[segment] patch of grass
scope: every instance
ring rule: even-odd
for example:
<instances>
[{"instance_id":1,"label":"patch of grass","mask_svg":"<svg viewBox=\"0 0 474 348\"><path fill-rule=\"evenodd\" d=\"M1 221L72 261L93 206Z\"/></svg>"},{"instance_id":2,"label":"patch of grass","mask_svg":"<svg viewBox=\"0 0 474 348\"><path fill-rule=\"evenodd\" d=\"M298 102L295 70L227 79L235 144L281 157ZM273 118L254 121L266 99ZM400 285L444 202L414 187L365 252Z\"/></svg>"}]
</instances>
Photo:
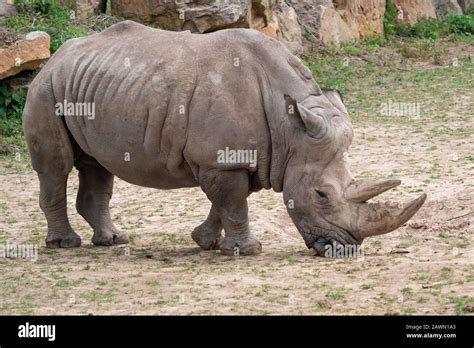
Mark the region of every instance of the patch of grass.
<instances>
[{"instance_id":1,"label":"patch of grass","mask_svg":"<svg viewBox=\"0 0 474 348\"><path fill-rule=\"evenodd\" d=\"M450 237L449 234L448 234L445 232L440 232L438 235L439 238L446 239Z\"/></svg>"},{"instance_id":2,"label":"patch of grass","mask_svg":"<svg viewBox=\"0 0 474 348\"><path fill-rule=\"evenodd\" d=\"M352 43L342 43L341 46L341 50L347 54L347 55L354 56L360 56L362 53L362 49L356 46Z\"/></svg>"},{"instance_id":3,"label":"patch of grass","mask_svg":"<svg viewBox=\"0 0 474 348\"><path fill-rule=\"evenodd\" d=\"M346 289L342 288L335 288L328 291L327 290L326 296L328 299L337 300L341 300L345 298L346 296Z\"/></svg>"},{"instance_id":4,"label":"patch of grass","mask_svg":"<svg viewBox=\"0 0 474 348\"><path fill-rule=\"evenodd\" d=\"M172 234L168 234L167 236L170 242L172 242L174 244L178 244L180 245L187 244L186 240L183 239L183 238L176 236L178 235Z\"/></svg>"},{"instance_id":5,"label":"patch of grass","mask_svg":"<svg viewBox=\"0 0 474 348\"><path fill-rule=\"evenodd\" d=\"M149 286L154 287L160 286L160 281L158 280L152 279L154 280L148 280L144 283Z\"/></svg>"},{"instance_id":6,"label":"patch of grass","mask_svg":"<svg viewBox=\"0 0 474 348\"><path fill-rule=\"evenodd\" d=\"M474 297L468 296L463 296L461 297L453 297L449 298L449 303L453 304L455 309L456 315L462 315L470 313L465 310L466 305L467 306L474 306Z\"/></svg>"},{"instance_id":7,"label":"patch of grass","mask_svg":"<svg viewBox=\"0 0 474 348\"><path fill-rule=\"evenodd\" d=\"M337 90L343 94L348 91L348 84L354 76L354 67L346 60L332 56L322 56L317 59L306 61L303 57L302 59L303 63L310 69L315 79L322 88L331 88Z\"/></svg>"},{"instance_id":8,"label":"patch of grass","mask_svg":"<svg viewBox=\"0 0 474 348\"><path fill-rule=\"evenodd\" d=\"M5 154L15 152L15 148L25 149L24 143L21 139L23 134L22 129L22 116L23 110L26 100L26 90L15 91L4 81L0 81L0 153Z\"/></svg>"},{"instance_id":9,"label":"patch of grass","mask_svg":"<svg viewBox=\"0 0 474 348\"><path fill-rule=\"evenodd\" d=\"M428 302L428 298L424 297L420 296L422 297L420 297L417 299L417 303L423 304Z\"/></svg>"},{"instance_id":10,"label":"patch of grass","mask_svg":"<svg viewBox=\"0 0 474 348\"><path fill-rule=\"evenodd\" d=\"M86 35L89 32L76 23L71 16L70 10L60 4L55 0L17 0L16 4L19 10L19 15L5 18L0 20L0 24L20 32L41 31L47 32L51 38L51 51L54 53L63 43L69 39Z\"/></svg>"},{"instance_id":11,"label":"patch of grass","mask_svg":"<svg viewBox=\"0 0 474 348\"><path fill-rule=\"evenodd\" d=\"M371 289L375 286L372 284L362 284L360 287L360 289L365 290Z\"/></svg>"},{"instance_id":12,"label":"patch of grass","mask_svg":"<svg viewBox=\"0 0 474 348\"><path fill-rule=\"evenodd\" d=\"M401 311L402 314L407 315L415 314L416 313L416 309L411 307L404 307L406 308L402 308Z\"/></svg>"}]
</instances>

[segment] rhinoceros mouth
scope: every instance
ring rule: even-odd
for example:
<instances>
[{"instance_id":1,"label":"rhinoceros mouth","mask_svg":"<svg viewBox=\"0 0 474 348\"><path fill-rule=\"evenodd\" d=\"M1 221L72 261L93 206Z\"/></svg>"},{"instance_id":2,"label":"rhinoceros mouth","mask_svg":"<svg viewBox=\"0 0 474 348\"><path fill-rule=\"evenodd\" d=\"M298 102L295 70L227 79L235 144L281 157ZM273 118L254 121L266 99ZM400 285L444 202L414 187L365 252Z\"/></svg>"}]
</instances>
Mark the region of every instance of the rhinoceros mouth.
<instances>
[{"instance_id":1,"label":"rhinoceros mouth","mask_svg":"<svg viewBox=\"0 0 474 348\"><path fill-rule=\"evenodd\" d=\"M306 244L309 249L314 249L318 255L323 256L324 254L324 249L326 245L335 243L343 245L360 245L362 242L362 240L358 238L351 232L337 225L330 223L331 228L322 227L320 226L314 227L308 230L303 230L303 235L307 236L306 240Z\"/></svg>"}]
</instances>

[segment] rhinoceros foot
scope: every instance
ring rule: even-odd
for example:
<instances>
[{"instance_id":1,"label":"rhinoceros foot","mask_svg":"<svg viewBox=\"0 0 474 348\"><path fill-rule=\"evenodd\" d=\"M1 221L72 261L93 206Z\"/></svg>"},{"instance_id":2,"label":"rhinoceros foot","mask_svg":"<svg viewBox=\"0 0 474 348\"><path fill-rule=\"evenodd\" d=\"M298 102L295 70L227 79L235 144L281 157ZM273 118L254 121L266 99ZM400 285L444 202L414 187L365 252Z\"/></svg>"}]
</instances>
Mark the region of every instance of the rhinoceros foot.
<instances>
[{"instance_id":1,"label":"rhinoceros foot","mask_svg":"<svg viewBox=\"0 0 474 348\"><path fill-rule=\"evenodd\" d=\"M218 226L211 225L206 222L205 222L194 229L191 235L192 239L204 250L217 250L220 248L220 244L223 238L222 235L222 227Z\"/></svg>"},{"instance_id":2,"label":"rhinoceros foot","mask_svg":"<svg viewBox=\"0 0 474 348\"><path fill-rule=\"evenodd\" d=\"M262 249L262 245L256 237L251 234L249 234L246 238L242 240L238 240L234 238L225 237L221 243L220 250L223 255L235 256L246 255L255 255L261 253Z\"/></svg>"},{"instance_id":3,"label":"rhinoceros foot","mask_svg":"<svg viewBox=\"0 0 474 348\"><path fill-rule=\"evenodd\" d=\"M46 246L49 248L66 248L81 247L81 240L80 236L71 229L69 229L63 232L53 232L49 231L46 240Z\"/></svg>"},{"instance_id":4,"label":"rhinoceros foot","mask_svg":"<svg viewBox=\"0 0 474 348\"><path fill-rule=\"evenodd\" d=\"M127 234L114 228L115 229L107 229L95 230L92 239L92 243L97 246L109 246L121 244L129 244L129 239Z\"/></svg>"}]
</instances>

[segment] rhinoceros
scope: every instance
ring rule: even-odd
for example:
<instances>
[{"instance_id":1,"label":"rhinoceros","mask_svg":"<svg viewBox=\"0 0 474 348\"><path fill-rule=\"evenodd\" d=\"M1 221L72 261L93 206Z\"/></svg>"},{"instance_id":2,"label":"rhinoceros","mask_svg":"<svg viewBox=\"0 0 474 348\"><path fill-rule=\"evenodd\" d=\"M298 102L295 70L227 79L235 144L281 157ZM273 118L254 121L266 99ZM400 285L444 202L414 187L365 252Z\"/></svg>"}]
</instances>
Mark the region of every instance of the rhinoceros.
<instances>
[{"instance_id":1,"label":"rhinoceros","mask_svg":"<svg viewBox=\"0 0 474 348\"><path fill-rule=\"evenodd\" d=\"M46 246L53 248L80 247L82 238L70 227L66 207L66 188L68 176L74 165L80 173L76 209L93 229L92 244L105 246L127 243L129 238L112 223L109 211L114 175L132 184L159 189L174 189L200 186L212 204L208 218L191 232L192 239L203 249L220 249L222 254L252 255L261 252L261 244L249 228L247 196L264 188L282 192L288 212L308 248L313 248L320 255L327 244L360 245L366 237L387 233L398 228L414 215L426 200L426 193L404 205L376 204L366 201L400 184L400 180L355 180L349 170L346 156L353 137L352 125L342 98L336 90L320 89L308 68L281 43L257 31L246 29L228 29L206 34L196 34L153 29L131 21L124 21L89 37L69 40L56 52L31 84L24 112L24 131L33 167L40 180L40 205L48 224Z\"/></svg>"}]
</instances>

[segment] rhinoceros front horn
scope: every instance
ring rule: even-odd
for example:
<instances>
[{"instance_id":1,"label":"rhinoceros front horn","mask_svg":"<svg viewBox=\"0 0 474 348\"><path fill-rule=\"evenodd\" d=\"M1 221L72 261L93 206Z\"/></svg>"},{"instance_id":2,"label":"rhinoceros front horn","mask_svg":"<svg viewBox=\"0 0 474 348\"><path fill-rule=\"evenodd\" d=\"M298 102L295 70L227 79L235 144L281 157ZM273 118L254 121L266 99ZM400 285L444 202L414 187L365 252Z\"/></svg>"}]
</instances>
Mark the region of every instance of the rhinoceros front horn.
<instances>
[{"instance_id":1,"label":"rhinoceros front horn","mask_svg":"<svg viewBox=\"0 0 474 348\"><path fill-rule=\"evenodd\" d=\"M357 180L352 183L346 188L345 193L345 198L350 201L358 203L364 202L384 192L401 184L401 180Z\"/></svg>"},{"instance_id":2,"label":"rhinoceros front horn","mask_svg":"<svg viewBox=\"0 0 474 348\"><path fill-rule=\"evenodd\" d=\"M364 238L377 235L388 233L396 229L401 226L413 216L418 211L425 201L427 196L424 193L414 200L402 206L393 206L387 203L383 204L372 204L364 203L359 206L359 216L358 223L360 236Z\"/></svg>"}]
</instances>

